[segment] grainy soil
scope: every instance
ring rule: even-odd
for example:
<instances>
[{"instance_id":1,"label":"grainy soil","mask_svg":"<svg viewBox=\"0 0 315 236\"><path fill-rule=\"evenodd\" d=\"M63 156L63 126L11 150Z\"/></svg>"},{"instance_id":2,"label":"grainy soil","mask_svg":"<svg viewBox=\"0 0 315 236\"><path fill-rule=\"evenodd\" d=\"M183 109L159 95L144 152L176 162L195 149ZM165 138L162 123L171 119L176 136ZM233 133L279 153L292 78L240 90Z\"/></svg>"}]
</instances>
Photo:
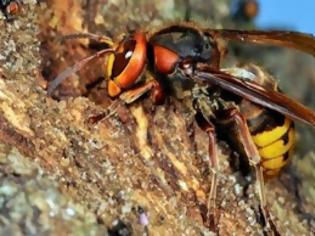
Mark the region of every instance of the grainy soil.
<instances>
[{"instance_id":1,"label":"grainy soil","mask_svg":"<svg viewBox=\"0 0 315 236\"><path fill-rule=\"evenodd\" d=\"M25 0L19 15L8 22L3 16L0 21L0 235L212 235L205 222L206 203L210 185L207 150L207 136L196 126L189 98L180 101L170 98L165 105L154 106L149 99L142 99L129 106L109 99L103 82L91 87L102 76L101 61L93 63L66 81L51 98L46 95L47 82L79 59L95 52L86 39L61 41L60 36L76 32L103 33L115 37L128 28L141 27L147 30L153 30L170 23L180 21L185 14L185 6L180 0L152 1L49 0L45 3ZM314 235L315 190L314 179L315 155L311 152L314 133L302 127L300 134L302 145L298 144L298 154L293 157L293 162L282 175L266 183L267 199L274 221L282 235ZM264 235L263 228L258 209L258 198L250 178L244 178L239 170L230 168L229 148L220 143L220 160L221 168L217 201L218 231L219 235ZM255 60L258 51L261 56L257 60L281 78L288 78L288 82L282 84L296 98L310 103L315 100L309 94L315 80L312 58L299 54L267 48L251 50L234 46L229 57L228 64ZM239 24L230 20L228 1L195 1L190 15L199 25L215 27L235 27ZM290 90L290 85L300 76L308 81ZM96 123L91 122L90 118L107 111L107 117ZM287 68L282 57L294 66ZM241 27L253 27L249 24Z\"/></svg>"}]
</instances>

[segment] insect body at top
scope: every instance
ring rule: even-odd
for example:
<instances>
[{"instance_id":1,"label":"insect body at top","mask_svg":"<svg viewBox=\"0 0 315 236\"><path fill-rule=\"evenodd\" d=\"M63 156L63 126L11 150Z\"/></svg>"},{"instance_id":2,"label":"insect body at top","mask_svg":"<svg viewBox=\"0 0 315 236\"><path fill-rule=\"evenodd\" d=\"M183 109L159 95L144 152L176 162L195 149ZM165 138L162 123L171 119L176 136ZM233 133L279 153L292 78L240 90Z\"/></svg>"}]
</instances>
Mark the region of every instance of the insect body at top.
<instances>
[{"instance_id":1,"label":"insect body at top","mask_svg":"<svg viewBox=\"0 0 315 236\"><path fill-rule=\"evenodd\" d=\"M265 221L269 222L274 232L278 232L269 215L264 190L264 174L270 176L276 175L287 163L295 141L295 134L293 120L298 120L315 126L315 113L298 102L279 92L277 85L272 76L256 65L250 64L245 66L225 69L220 68L221 60L225 53L225 41L232 40L260 44L268 44L297 49L315 56L315 40L313 36L295 32L269 31L253 31L201 29L187 24L171 25L153 33L146 33L139 31L128 34L121 40L113 43L108 37L99 36L99 40L108 44L109 48L100 51L96 54L82 60L60 74L49 84L48 91L49 96L62 81L96 57L105 56L105 77L109 96L118 97L127 103L131 103L150 90L152 99L157 103L162 103L166 94L165 87L171 87L172 83L180 81L185 89L191 89L196 121L209 137L209 167L214 170L211 177L211 184L208 203L208 214L207 221L212 229L216 229L215 203L217 184L217 173L219 166L216 138L216 130L228 130L226 138L248 161L255 171L257 184L259 191L260 205ZM96 35L86 35L95 39Z\"/></svg>"},{"instance_id":2,"label":"insect body at top","mask_svg":"<svg viewBox=\"0 0 315 236\"><path fill-rule=\"evenodd\" d=\"M1 10L7 18L10 18L18 13L20 10L21 5L20 0L0 0L0 8Z\"/></svg>"},{"instance_id":3,"label":"insect body at top","mask_svg":"<svg viewBox=\"0 0 315 236\"><path fill-rule=\"evenodd\" d=\"M251 21L259 14L259 5L257 0L235 0L231 2L233 3L232 8L233 14L232 14L234 19L237 20L246 22Z\"/></svg>"}]
</instances>

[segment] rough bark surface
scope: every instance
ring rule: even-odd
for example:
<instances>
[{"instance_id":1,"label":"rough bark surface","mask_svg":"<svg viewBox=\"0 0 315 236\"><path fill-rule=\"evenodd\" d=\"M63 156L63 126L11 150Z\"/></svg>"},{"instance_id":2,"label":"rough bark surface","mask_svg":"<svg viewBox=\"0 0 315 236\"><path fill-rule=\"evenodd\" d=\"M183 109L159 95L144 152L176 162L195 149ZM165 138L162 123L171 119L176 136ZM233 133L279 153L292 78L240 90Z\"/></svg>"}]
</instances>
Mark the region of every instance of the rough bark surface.
<instances>
[{"instance_id":1,"label":"rough bark surface","mask_svg":"<svg viewBox=\"0 0 315 236\"><path fill-rule=\"evenodd\" d=\"M79 59L93 53L86 40L72 40L61 42L59 36L75 32L105 33L114 37L128 28L139 27L150 30L181 19L186 14L183 2L170 0L155 1L50 0L46 3L36 4L32 1L24 1L22 13L13 21L0 20L0 141L0 235L7 235L211 235L203 221L206 211L205 206L210 185L207 150L207 136L195 125L189 98L181 101L170 98L165 105L154 106L149 99L143 99L129 106L113 101L107 97L103 83L94 86L101 76L101 61L90 64L62 84L54 98L46 96L46 82ZM288 235L312 234L314 227L312 212L314 212L314 171L304 167L314 165L314 155L310 154L304 162L296 160L294 165L280 177L267 183L266 188L269 206L281 233ZM220 158L221 168L217 203L219 219L218 225L220 235L263 235L258 209L258 199L253 186L242 177L239 171L230 169L229 148L221 147ZM228 1L209 2L195 1L192 7L192 17L202 24L213 27L236 26L229 18ZM109 116L96 123L92 123L90 118L105 111ZM140 220L147 217L149 221L148 227L144 227Z\"/></svg>"}]
</instances>

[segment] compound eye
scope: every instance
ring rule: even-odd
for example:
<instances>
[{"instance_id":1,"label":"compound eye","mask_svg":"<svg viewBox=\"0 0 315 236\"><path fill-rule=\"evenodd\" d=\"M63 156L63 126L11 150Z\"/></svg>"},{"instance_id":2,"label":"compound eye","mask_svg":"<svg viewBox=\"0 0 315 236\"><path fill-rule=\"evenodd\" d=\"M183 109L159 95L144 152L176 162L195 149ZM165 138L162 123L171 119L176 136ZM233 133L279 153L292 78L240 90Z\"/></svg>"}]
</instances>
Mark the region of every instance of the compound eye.
<instances>
[{"instance_id":1,"label":"compound eye","mask_svg":"<svg viewBox=\"0 0 315 236\"><path fill-rule=\"evenodd\" d=\"M113 56L108 58L107 67L107 77L112 81L111 84L116 86L110 86L115 88L115 92L109 89L109 94L112 96L116 96L121 92L120 89L126 89L131 86L135 84L140 77L146 63L146 53L147 47L145 34L138 32L122 41L115 50L115 53L111 55Z\"/></svg>"},{"instance_id":2,"label":"compound eye","mask_svg":"<svg viewBox=\"0 0 315 236\"><path fill-rule=\"evenodd\" d=\"M134 40L128 40L124 42L118 47L118 48L115 55L115 58L112 70L112 78L114 78L121 74L128 64L134 52L136 44L136 41Z\"/></svg>"}]
</instances>

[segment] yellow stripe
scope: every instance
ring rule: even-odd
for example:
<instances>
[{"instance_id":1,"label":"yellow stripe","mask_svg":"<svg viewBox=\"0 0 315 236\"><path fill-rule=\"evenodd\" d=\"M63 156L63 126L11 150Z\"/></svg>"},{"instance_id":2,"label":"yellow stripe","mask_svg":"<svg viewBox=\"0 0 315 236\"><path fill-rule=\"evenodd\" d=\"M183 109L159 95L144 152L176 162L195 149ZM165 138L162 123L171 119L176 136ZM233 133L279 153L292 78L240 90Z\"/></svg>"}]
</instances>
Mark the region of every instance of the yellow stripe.
<instances>
[{"instance_id":1,"label":"yellow stripe","mask_svg":"<svg viewBox=\"0 0 315 236\"><path fill-rule=\"evenodd\" d=\"M292 121L286 118L285 117L285 121L283 125L281 126L279 126L271 130L262 132L263 133L259 133L253 136L254 143L259 147L264 147L270 144L279 139L286 133L289 128Z\"/></svg>"},{"instance_id":2,"label":"yellow stripe","mask_svg":"<svg viewBox=\"0 0 315 236\"><path fill-rule=\"evenodd\" d=\"M287 164L288 160L288 159L286 160L285 161L283 156L279 156L279 157L271 159L267 159L267 160L262 162L263 169L264 168L270 170L278 169L281 168Z\"/></svg>"},{"instance_id":3,"label":"yellow stripe","mask_svg":"<svg viewBox=\"0 0 315 236\"><path fill-rule=\"evenodd\" d=\"M111 75L112 75L112 71L115 58L115 55L114 54L110 54L107 58L107 60L105 64L105 79L110 79Z\"/></svg>"},{"instance_id":4,"label":"yellow stripe","mask_svg":"<svg viewBox=\"0 0 315 236\"><path fill-rule=\"evenodd\" d=\"M284 140L280 139L269 145L258 150L263 159L276 158L274 157L280 156L286 153L295 143L295 131L293 128L289 130L288 137L288 141L285 145Z\"/></svg>"}]
</instances>

